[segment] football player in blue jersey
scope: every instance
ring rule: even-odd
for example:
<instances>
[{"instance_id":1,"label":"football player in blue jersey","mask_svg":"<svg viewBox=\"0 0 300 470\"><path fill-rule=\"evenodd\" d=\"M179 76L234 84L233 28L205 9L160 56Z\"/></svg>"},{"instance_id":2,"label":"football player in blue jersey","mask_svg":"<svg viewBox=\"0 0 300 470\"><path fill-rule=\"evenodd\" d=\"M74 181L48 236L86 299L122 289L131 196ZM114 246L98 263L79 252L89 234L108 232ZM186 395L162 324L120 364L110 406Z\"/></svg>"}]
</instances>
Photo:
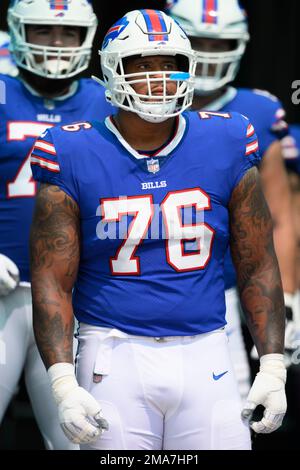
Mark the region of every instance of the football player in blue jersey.
<instances>
[{"instance_id":1,"label":"football player in blue jersey","mask_svg":"<svg viewBox=\"0 0 300 470\"><path fill-rule=\"evenodd\" d=\"M300 133L300 124L290 124L289 127L290 134L283 139L283 153L288 171L289 179L292 195L293 214L295 223L297 239L297 260L296 267L297 271L298 307L295 311L296 312L295 319L295 327L296 335L295 347L299 349L291 355L291 363L299 364L300 327L300 209ZM292 343L291 346L294 350L294 346Z\"/></svg>"},{"instance_id":2,"label":"football player in blue jersey","mask_svg":"<svg viewBox=\"0 0 300 470\"><path fill-rule=\"evenodd\" d=\"M8 13L12 54L20 73L16 78L0 74L0 82L5 85L6 95L5 104L0 104L0 167L1 171L0 192L0 324L1 345L6 349L0 362L0 422L17 385L24 367L26 384L36 418L47 448L52 449L73 448L61 430L48 382L47 375L34 341L32 323L28 244L36 187L30 168L29 155L36 137L48 128L57 124L84 119L101 118L108 114L109 104L102 99L103 91L93 80L76 80L77 75L88 66L91 53L92 42L98 21L89 2L85 0L73 0L69 2L62 0L19 0L11 3Z\"/></svg>"},{"instance_id":3,"label":"football player in blue jersey","mask_svg":"<svg viewBox=\"0 0 300 470\"><path fill-rule=\"evenodd\" d=\"M103 76L108 98L120 110L103 122L89 121L49 129L36 143L31 156L33 176L40 184L31 234L31 264L35 335L41 355L47 368L63 429L71 441L81 444L84 449L250 449L248 420L257 405L265 405L264 418L250 424L256 432L271 432L280 426L286 409L284 385L286 374L283 353L285 310L279 269L273 246L271 218L262 192L256 167L260 160L256 133L248 119L237 113L182 113L192 103L195 66L195 55L186 34L171 18L160 11L146 9L129 12L109 29L100 52ZM243 410L231 363L225 329L224 258L230 240L241 299L252 335L260 355L260 368ZM72 353L73 315L79 320L79 348L76 360L77 378L74 370Z\"/></svg>"},{"instance_id":4,"label":"football player in blue jersey","mask_svg":"<svg viewBox=\"0 0 300 470\"><path fill-rule=\"evenodd\" d=\"M197 51L198 63L196 73L195 92L192 109L197 111L205 109L218 112L236 111L248 116L256 131L263 159L259 167L265 196L271 212L274 224L274 241L280 267L285 295L287 314L296 308L295 249L295 234L291 206L291 195L282 157L280 140L287 134L287 124L283 121L284 112L280 103L275 97L264 91L238 88L230 86L236 75L249 38L248 27L245 13L237 0L179 0L167 2L167 11L186 31L191 41L193 49ZM240 309L236 286L236 277L229 252L225 260L225 276L228 331L231 352L242 398L246 398L250 385L250 371L240 325ZM287 330L286 345L290 344L294 329L293 322L289 322Z\"/></svg>"}]
</instances>

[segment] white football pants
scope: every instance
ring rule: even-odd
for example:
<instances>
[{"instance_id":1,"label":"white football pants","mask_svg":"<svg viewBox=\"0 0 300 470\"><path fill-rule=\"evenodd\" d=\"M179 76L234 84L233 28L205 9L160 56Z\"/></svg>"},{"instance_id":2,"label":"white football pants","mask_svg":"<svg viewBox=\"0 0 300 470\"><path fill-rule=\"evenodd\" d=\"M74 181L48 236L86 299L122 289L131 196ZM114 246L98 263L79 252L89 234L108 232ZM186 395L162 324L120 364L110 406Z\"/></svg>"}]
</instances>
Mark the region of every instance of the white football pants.
<instances>
[{"instance_id":1,"label":"white football pants","mask_svg":"<svg viewBox=\"0 0 300 470\"><path fill-rule=\"evenodd\" d=\"M20 286L6 297L0 297L0 423L10 401L15 392L23 369L24 369L26 386L37 423L45 442L46 448L50 450L75 450L80 448L71 443L64 434L60 426L58 418L57 407L53 399L49 380L34 339L32 320L32 304L30 287Z\"/></svg>"},{"instance_id":2,"label":"white football pants","mask_svg":"<svg viewBox=\"0 0 300 470\"><path fill-rule=\"evenodd\" d=\"M227 323L226 330L229 342L229 349L238 386L242 402L245 402L251 386L251 373L241 328L240 309L240 303L237 288L233 288L225 291L226 309L226 319Z\"/></svg>"},{"instance_id":3,"label":"white football pants","mask_svg":"<svg viewBox=\"0 0 300 470\"><path fill-rule=\"evenodd\" d=\"M143 450L251 449L249 428L241 420L241 403L228 350L228 340L224 329L210 333L194 336L158 338L151 338L127 335L118 330L102 328L84 324L80 324L78 340L79 344L76 366L79 384L91 393L99 402L103 410L104 417L108 420L109 428L97 441L88 445L82 445L81 449L111 450L118 449ZM103 376L100 383L95 383L99 376Z\"/></svg>"}]
</instances>

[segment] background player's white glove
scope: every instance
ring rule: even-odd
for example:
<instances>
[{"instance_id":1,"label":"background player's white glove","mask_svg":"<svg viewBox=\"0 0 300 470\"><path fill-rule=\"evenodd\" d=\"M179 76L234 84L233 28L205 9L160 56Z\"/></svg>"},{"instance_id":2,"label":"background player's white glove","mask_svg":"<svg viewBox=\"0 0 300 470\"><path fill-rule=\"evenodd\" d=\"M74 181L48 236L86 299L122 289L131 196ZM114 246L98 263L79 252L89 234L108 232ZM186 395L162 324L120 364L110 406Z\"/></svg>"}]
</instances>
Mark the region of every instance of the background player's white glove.
<instances>
[{"instance_id":1,"label":"background player's white glove","mask_svg":"<svg viewBox=\"0 0 300 470\"><path fill-rule=\"evenodd\" d=\"M14 262L3 254L0 254L0 296L6 296L17 287L19 280L19 272L18 268Z\"/></svg>"},{"instance_id":2,"label":"background player's white glove","mask_svg":"<svg viewBox=\"0 0 300 470\"><path fill-rule=\"evenodd\" d=\"M286 374L286 370L284 362L284 356L281 354L266 354L260 358L260 369L249 392L246 402L242 411L242 418L246 420L251 420L254 409L259 405L263 405L265 408L263 417L260 422L250 421L250 425L253 430L258 433L271 433L281 426L287 407L285 391Z\"/></svg>"},{"instance_id":3,"label":"background player's white glove","mask_svg":"<svg viewBox=\"0 0 300 470\"><path fill-rule=\"evenodd\" d=\"M74 366L69 363L57 363L48 368L48 374L50 378L54 398L58 406L58 411L60 424L65 434L70 441L77 444L83 444L94 441L102 434L103 430L108 430L108 423L103 417L100 406L93 396L84 389L78 385L74 371Z\"/></svg>"}]
</instances>

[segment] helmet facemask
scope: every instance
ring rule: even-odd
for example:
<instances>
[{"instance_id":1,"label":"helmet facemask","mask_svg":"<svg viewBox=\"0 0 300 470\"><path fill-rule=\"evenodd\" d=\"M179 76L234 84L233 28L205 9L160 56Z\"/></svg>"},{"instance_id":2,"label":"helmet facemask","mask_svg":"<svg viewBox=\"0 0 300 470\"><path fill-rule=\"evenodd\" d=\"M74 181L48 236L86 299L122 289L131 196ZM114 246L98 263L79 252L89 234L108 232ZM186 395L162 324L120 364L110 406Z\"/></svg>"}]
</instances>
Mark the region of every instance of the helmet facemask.
<instances>
[{"instance_id":1,"label":"helmet facemask","mask_svg":"<svg viewBox=\"0 0 300 470\"><path fill-rule=\"evenodd\" d=\"M101 65L104 79L102 83L106 88L107 99L114 105L122 109L136 113L142 118L150 122L161 122L171 117L179 115L186 109L191 106L194 88L194 77L196 64L194 52L186 35L178 25L169 17L157 10L137 10L128 13L110 28L104 40L102 49L99 53L101 57ZM132 59L138 58L157 57L162 56L175 58L177 63L176 70L150 70L139 72L129 73L126 66ZM160 31L151 29L155 23L161 27ZM143 92L137 91L143 85Z\"/></svg>"},{"instance_id":2,"label":"helmet facemask","mask_svg":"<svg viewBox=\"0 0 300 470\"><path fill-rule=\"evenodd\" d=\"M192 80L190 79L189 66L189 62L185 56L178 56L176 62L181 64L185 63L185 67L178 66L176 70L164 71L154 71L126 73L126 62L131 58L138 57L134 55L123 58L120 58L115 69L111 69L111 75L114 76L114 87L106 92L107 97L110 99L112 104L125 110L137 113L139 116L149 122L162 122L170 117L177 116L191 105L193 93ZM145 93L138 93L135 88L140 85L144 85ZM112 63L115 61L107 59Z\"/></svg>"},{"instance_id":3,"label":"helmet facemask","mask_svg":"<svg viewBox=\"0 0 300 470\"><path fill-rule=\"evenodd\" d=\"M246 41L242 40L227 40L235 44L235 47L227 51L213 52L203 51L195 48L197 64L195 82L195 93L198 95L207 95L223 87L234 80L239 69L241 59L244 53L246 45ZM193 45L193 38L191 38L192 42ZM218 41L218 38L213 40Z\"/></svg>"},{"instance_id":4,"label":"helmet facemask","mask_svg":"<svg viewBox=\"0 0 300 470\"><path fill-rule=\"evenodd\" d=\"M195 84L195 93L199 95L208 95L220 89L234 80L238 72L241 59L245 51L246 45L249 39L247 19L245 11L241 7L238 0L199 1L189 0L177 0L168 2L169 13L183 28L191 40L193 49L195 50L197 58L197 64ZM208 40L220 43L225 40L230 42L234 46L229 49L200 47L196 47L197 40L202 41Z\"/></svg>"},{"instance_id":5,"label":"helmet facemask","mask_svg":"<svg viewBox=\"0 0 300 470\"><path fill-rule=\"evenodd\" d=\"M66 79L77 75L87 68L89 64L93 39L96 31L97 21L89 3L84 0L81 3L76 0L67 2L68 9L60 13L50 10L50 3L46 0L34 0L30 2L27 0L21 0L15 6L9 9L8 14L8 21L11 38L11 50L18 67L26 70L36 75L49 79ZM27 27L33 25L43 27L59 26L64 27L80 27L83 33L81 36L81 43L75 47L55 47L36 44L28 41Z\"/></svg>"}]
</instances>

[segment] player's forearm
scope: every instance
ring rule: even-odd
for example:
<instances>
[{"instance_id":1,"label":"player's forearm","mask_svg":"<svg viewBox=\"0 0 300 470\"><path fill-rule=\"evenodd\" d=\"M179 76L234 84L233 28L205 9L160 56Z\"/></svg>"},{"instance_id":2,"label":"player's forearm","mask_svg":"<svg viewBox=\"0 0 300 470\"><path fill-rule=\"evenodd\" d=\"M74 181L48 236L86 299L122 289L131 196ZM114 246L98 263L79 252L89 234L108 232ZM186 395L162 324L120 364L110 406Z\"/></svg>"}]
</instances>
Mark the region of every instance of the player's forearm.
<instances>
[{"instance_id":1,"label":"player's forearm","mask_svg":"<svg viewBox=\"0 0 300 470\"><path fill-rule=\"evenodd\" d=\"M73 340L74 324L71 294L62 291L61 287L56 283L48 278L49 274L45 273L43 277L34 277L32 284L33 300L33 324L36 341L40 354L47 369L52 365L59 362L73 362Z\"/></svg>"},{"instance_id":2,"label":"player's forearm","mask_svg":"<svg viewBox=\"0 0 300 470\"><path fill-rule=\"evenodd\" d=\"M78 207L72 199L56 186L42 185L38 193L30 238L32 295L33 299L33 315L34 329L39 350L46 367L58 362L72 362L73 358L72 351L73 325L72 290L77 274L80 252L79 234L80 232Z\"/></svg>"},{"instance_id":3,"label":"player's forearm","mask_svg":"<svg viewBox=\"0 0 300 470\"><path fill-rule=\"evenodd\" d=\"M249 171L234 191L230 204L231 234L231 250L236 269L241 302L251 334L260 355L283 352L285 315L283 295L281 280L278 264L273 244L272 227L271 217L260 186L257 172L253 169Z\"/></svg>"},{"instance_id":4,"label":"player's forearm","mask_svg":"<svg viewBox=\"0 0 300 470\"><path fill-rule=\"evenodd\" d=\"M246 319L249 330L258 351L259 356L271 353L283 353L284 345L284 336L285 316L284 301L282 293L279 270L273 267L269 269L262 263L259 270L254 268L248 279L238 283L241 303ZM250 269L247 265L246 269Z\"/></svg>"},{"instance_id":5,"label":"player's forearm","mask_svg":"<svg viewBox=\"0 0 300 470\"><path fill-rule=\"evenodd\" d=\"M258 351L259 356L271 353L283 353L284 345L284 337L285 315L284 301L280 273L271 235L265 241L265 249L261 251L259 259L257 254L248 249L246 241L243 247L242 254L244 251L238 270L238 284L241 303L246 319L248 327ZM267 231L271 231L271 224Z\"/></svg>"}]
</instances>

